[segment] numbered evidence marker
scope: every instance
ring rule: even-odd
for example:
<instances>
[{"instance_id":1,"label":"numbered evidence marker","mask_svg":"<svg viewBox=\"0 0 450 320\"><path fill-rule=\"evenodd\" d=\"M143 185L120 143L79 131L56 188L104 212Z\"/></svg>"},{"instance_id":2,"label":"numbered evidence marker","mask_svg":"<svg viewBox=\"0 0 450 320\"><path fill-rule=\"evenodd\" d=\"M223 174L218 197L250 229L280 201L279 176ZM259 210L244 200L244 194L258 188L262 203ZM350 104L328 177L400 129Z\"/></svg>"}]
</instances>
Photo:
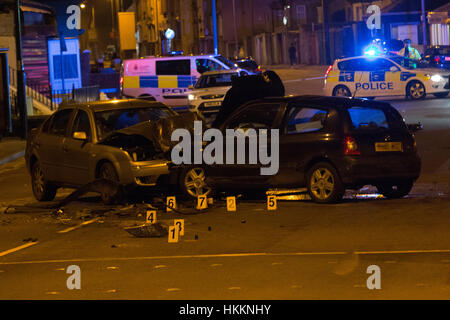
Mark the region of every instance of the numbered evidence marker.
<instances>
[{"instance_id":1,"label":"numbered evidence marker","mask_svg":"<svg viewBox=\"0 0 450 320\"><path fill-rule=\"evenodd\" d=\"M169 226L168 238L168 242L171 243L177 243L179 239L179 230L178 226L174 225L176 226Z\"/></svg>"},{"instance_id":2,"label":"numbered evidence marker","mask_svg":"<svg viewBox=\"0 0 450 320\"><path fill-rule=\"evenodd\" d=\"M267 199L267 208L270 212L271 211L277 210L277 201L276 196L268 196Z\"/></svg>"},{"instance_id":3,"label":"numbered evidence marker","mask_svg":"<svg viewBox=\"0 0 450 320\"><path fill-rule=\"evenodd\" d=\"M235 212L236 210L236 197L227 197L227 211L231 211Z\"/></svg>"},{"instance_id":4,"label":"numbered evidence marker","mask_svg":"<svg viewBox=\"0 0 450 320\"><path fill-rule=\"evenodd\" d=\"M174 221L174 225L177 229L180 236L184 236L184 219L177 219L175 220Z\"/></svg>"},{"instance_id":5,"label":"numbered evidence marker","mask_svg":"<svg viewBox=\"0 0 450 320\"><path fill-rule=\"evenodd\" d=\"M146 223L149 224L155 224L157 220L157 215L155 210L148 210L146 216Z\"/></svg>"},{"instance_id":6,"label":"numbered evidence marker","mask_svg":"<svg viewBox=\"0 0 450 320\"><path fill-rule=\"evenodd\" d=\"M200 210L207 209L208 206L207 197L208 196L204 195L202 196L198 196L197 205L197 209Z\"/></svg>"},{"instance_id":7,"label":"numbered evidence marker","mask_svg":"<svg viewBox=\"0 0 450 320\"><path fill-rule=\"evenodd\" d=\"M169 212L174 211L170 208L172 208L176 209L177 207L176 201L176 197L174 196L170 197L167 197L167 203L166 201L167 207L167 212Z\"/></svg>"}]
</instances>

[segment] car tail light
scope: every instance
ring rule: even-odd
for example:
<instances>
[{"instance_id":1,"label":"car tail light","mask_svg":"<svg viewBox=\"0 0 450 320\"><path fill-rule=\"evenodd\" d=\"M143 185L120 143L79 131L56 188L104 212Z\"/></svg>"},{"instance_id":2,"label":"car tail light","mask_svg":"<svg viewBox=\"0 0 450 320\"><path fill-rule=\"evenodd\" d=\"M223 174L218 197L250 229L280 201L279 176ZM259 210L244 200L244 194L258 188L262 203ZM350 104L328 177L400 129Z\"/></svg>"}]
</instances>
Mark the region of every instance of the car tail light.
<instances>
[{"instance_id":1,"label":"car tail light","mask_svg":"<svg viewBox=\"0 0 450 320\"><path fill-rule=\"evenodd\" d=\"M355 139L352 137L346 137L345 141L344 154L347 155L361 155L361 153L358 148L358 146Z\"/></svg>"},{"instance_id":2,"label":"car tail light","mask_svg":"<svg viewBox=\"0 0 450 320\"><path fill-rule=\"evenodd\" d=\"M120 85L123 85L124 79L124 77L121 77L120 80Z\"/></svg>"},{"instance_id":3,"label":"car tail light","mask_svg":"<svg viewBox=\"0 0 450 320\"><path fill-rule=\"evenodd\" d=\"M329 73L333 70L333 65L330 65L327 70L325 76L326 77L328 77Z\"/></svg>"},{"instance_id":4,"label":"car tail light","mask_svg":"<svg viewBox=\"0 0 450 320\"><path fill-rule=\"evenodd\" d=\"M440 59L439 57L435 57L435 62L438 63L439 63Z\"/></svg>"}]
</instances>

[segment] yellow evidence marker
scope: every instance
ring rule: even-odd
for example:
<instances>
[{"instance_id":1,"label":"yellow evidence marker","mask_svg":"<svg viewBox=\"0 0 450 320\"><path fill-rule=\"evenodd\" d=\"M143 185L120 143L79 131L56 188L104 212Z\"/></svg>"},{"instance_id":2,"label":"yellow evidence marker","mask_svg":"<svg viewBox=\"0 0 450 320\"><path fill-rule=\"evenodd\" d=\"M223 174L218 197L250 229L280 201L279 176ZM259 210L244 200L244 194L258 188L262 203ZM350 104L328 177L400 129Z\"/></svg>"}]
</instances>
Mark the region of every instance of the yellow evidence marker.
<instances>
[{"instance_id":1,"label":"yellow evidence marker","mask_svg":"<svg viewBox=\"0 0 450 320\"><path fill-rule=\"evenodd\" d=\"M155 224L157 220L157 214L155 210L148 210L146 216L146 224Z\"/></svg>"},{"instance_id":2,"label":"yellow evidence marker","mask_svg":"<svg viewBox=\"0 0 450 320\"><path fill-rule=\"evenodd\" d=\"M184 219L177 219L175 220L174 221L174 226L178 228L178 232L180 236L184 236L184 224L185 226L184 221Z\"/></svg>"},{"instance_id":3,"label":"yellow evidence marker","mask_svg":"<svg viewBox=\"0 0 450 320\"><path fill-rule=\"evenodd\" d=\"M273 196L267 196L267 208L269 211L273 211L277 210L277 200L276 196L271 195Z\"/></svg>"},{"instance_id":4,"label":"yellow evidence marker","mask_svg":"<svg viewBox=\"0 0 450 320\"><path fill-rule=\"evenodd\" d=\"M167 197L166 203L167 205L167 212L169 212L174 211L170 208L172 208L176 209L177 207L176 201L176 197L174 196L170 197Z\"/></svg>"},{"instance_id":5,"label":"yellow evidence marker","mask_svg":"<svg viewBox=\"0 0 450 320\"><path fill-rule=\"evenodd\" d=\"M230 211L235 212L236 210L236 197L227 197L226 202L227 200L227 211Z\"/></svg>"},{"instance_id":6,"label":"yellow evidence marker","mask_svg":"<svg viewBox=\"0 0 450 320\"><path fill-rule=\"evenodd\" d=\"M169 226L168 238L168 242L171 243L177 243L179 239L179 235L178 228L177 226Z\"/></svg>"},{"instance_id":7,"label":"yellow evidence marker","mask_svg":"<svg viewBox=\"0 0 450 320\"><path fill-rule=\"evenodd\" d=\"M198 196L197 205L197 209L200 210L207 209L208 207L207 196L205 195L201 196Z\"/></svg>"}]
</instances>

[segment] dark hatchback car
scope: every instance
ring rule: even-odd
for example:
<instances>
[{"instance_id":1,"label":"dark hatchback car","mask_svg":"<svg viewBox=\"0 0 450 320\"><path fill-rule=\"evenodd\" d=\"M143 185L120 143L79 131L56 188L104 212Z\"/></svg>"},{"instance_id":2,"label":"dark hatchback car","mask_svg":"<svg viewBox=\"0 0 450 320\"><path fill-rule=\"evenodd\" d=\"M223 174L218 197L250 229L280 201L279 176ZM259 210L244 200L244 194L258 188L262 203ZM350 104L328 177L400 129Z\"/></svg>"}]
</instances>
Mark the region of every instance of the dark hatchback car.
<instances>
[{"instance_id":1,"label":"dark hatchback car","mask_svg":"<svg viewBox=\"0 0 450 320\"><path fill-rule=\"evenodd\" d=\"M423 61L426 62L427 66L432 67L438 68L449 69L450 71L450 46L434 46L427 48L425 52L423 57Z\"/></svg>"},{"instance_id":2,"label":"dark hatchback car","mask_svg":"<svg viewBox=\"0 0 450 320\"><path fill-rule=\"evenodd\" d=\"M269 98L250 102L238 108L218 129L223 132L227 129L279 129L279 172L272 176L264 176L260 174L261 165L236 164L232 165L211 165L205 167L206 183L217 191L257 190L261 191L276 187L283 188L306 187L313 201L321 203L340 202L346 189L359 189L365 185L374 185L386 198L400 198L407 195L420 174L421 164L411 126L406 125L400 113L388 103L358 99L312 96Z\"/></svg>"}]
</instances>

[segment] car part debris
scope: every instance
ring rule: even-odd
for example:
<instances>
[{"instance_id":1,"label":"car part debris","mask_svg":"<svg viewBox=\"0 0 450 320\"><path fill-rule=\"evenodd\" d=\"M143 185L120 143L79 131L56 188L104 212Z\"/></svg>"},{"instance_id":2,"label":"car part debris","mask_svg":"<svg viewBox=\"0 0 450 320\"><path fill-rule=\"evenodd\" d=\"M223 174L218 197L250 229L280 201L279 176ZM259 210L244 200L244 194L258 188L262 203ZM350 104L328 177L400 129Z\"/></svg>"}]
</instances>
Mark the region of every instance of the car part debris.
<instances>
[{"instance_id":1,"label":"car part debris","mask_svg":"<svg viewBox=\"0 0 450 320\"><path fill-rule=\"evenodd\" d=\"M136 237L141 238L147 238L164 237L168 235L168 229L160 224L161 223L156 223L154 224L137 226L129 227L124 228L127 232Z\"/></svg>"},{"instance_id":2,"label":"car part debris","mask_svg":"<svg viewBox=\"0 0 450 320\"><path fill-rule=\"evenodd\" d=\"M73 192L54 206L54 208L60 208L65 206L70 203L79 199L79 198L87 193L92 192L111 195L112 197L116 199L116 202L120 202L123 201L123 197L124 193L121 186L117 182L105 179L97 179L92 182L85 185L79 188Z\"/></svg>"}]
</instances>

